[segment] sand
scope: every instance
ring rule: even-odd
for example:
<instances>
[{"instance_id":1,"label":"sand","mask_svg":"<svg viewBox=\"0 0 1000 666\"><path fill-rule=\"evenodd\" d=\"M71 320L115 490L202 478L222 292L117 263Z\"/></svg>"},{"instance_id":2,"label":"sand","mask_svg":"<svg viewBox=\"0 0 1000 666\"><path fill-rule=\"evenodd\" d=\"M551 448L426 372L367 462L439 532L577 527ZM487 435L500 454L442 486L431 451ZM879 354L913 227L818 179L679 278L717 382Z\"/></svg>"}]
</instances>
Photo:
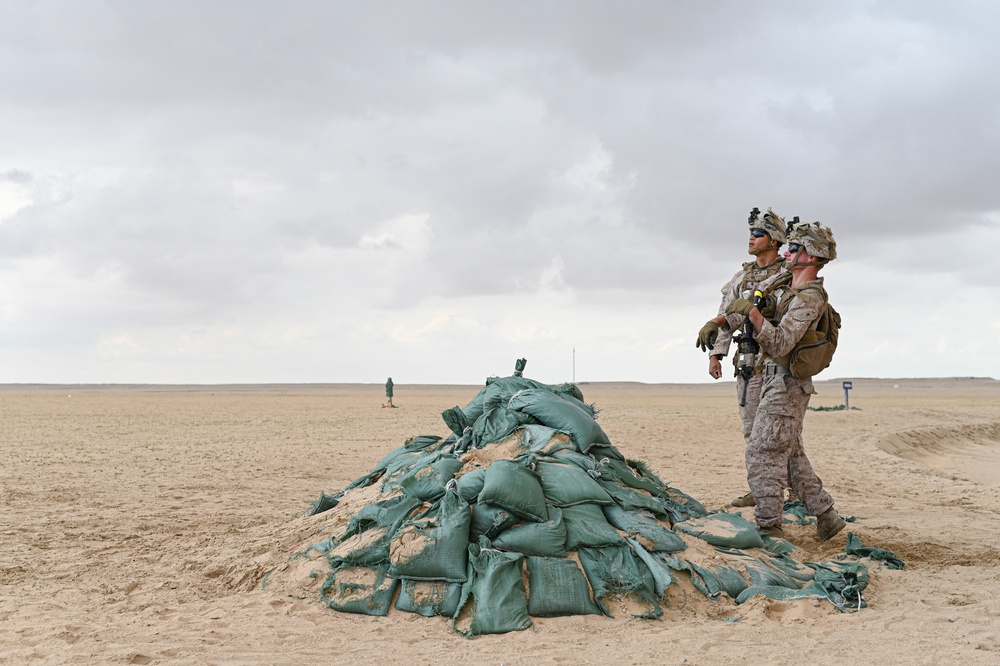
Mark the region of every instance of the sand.
<instances>
[{"instance_id":1,"label":"sand","mask_svg":"<svg viewBox=\"0 0 1000 666\"><path fill-rule=\"evenodd\" d=\"M785 603L756 598L741 606L675 591L663 618L655 621L593 616L539 619L526 631L469 640L454 634L447 620L394 612L383 618L336 613L308 594L304 601L258 585L264 573L309 538L316 525L298 516L322 492L337 492L414 434L448 434L440 412L469 401L480 386L396 386L396 409L383 409L382 385L171 387L0 386L0 663L238 664L349 663L557 664L561 663L688 664L1000 663L1000 381L972 379L855 380L850 403L862 411L809 412L804 433L807 451L841 511L858 517L849 527L867 545L891 549L906 562L906 570L894 571L872 562L867 610L845 615L816 600ZM646 461L662 479L716 509L746 490L733 384L704 385L580 384L586 398L601 409L599 420L614 444L628 456ZM787 527L798 561L830 559L843 550L847 531L826 544L814 540L811 527ZM838 381L818 382L813 406L840 404L844 393Z\"/></svg>"}]
</instances>

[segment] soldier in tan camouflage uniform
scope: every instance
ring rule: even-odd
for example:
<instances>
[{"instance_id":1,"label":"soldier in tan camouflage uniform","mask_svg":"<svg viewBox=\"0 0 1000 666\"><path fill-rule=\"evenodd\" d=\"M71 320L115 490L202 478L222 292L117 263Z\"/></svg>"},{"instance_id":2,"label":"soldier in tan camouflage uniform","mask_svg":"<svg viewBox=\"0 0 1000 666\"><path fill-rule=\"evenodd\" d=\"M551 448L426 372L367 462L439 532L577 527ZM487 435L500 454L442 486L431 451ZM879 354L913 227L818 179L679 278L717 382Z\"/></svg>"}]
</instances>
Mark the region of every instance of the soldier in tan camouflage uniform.
<instances>
[{"instance_id":1,"label":"soldier in tan camouflage uniform","mask_svg":"<svg viewBox=\"0 0 1000 666\"><path fill-rule=\"evenodd\" d=\"M750 232L748 253L755 257L754 261L746 262L722 288L722 297L717 316L706 323L699 333L696 346L709 353L709 375L718 380L722 375L721 359L728 354L734 332L744 325L744 316L739 314L727 314L726 310L737 298L749 299L759 283L781 271L785 265L785 259L778 253L785 240L785 221L770 209L762 213L755 207L748 219ZM759 400L763 376L754 375L749 381L746 391L746 402L739 409L745 443L749 443L751 431ZM732 506L745 507L754 505L752 493L748 493L731 501ZM743 395L745 379L737 372L737 396Z\"/></svg>"},{"instance_id":2,"label":"soldier in tan camouflage uniform","mask_svg":"<svg viewBox=\"0 0 1000 666\"><path fill-rule=\"evenodd\" d=\"M787 236L788 245L785 254L789 274L778 274L758 286L767 298L759 307L770 313L768 319L747 299L737 299L727 309L728 314L735 312L749 316L765 359L762 371L763 383L746 455L749 485L756 503L755 516L759 528L772 536L782 536L783 491L787 479L810 513L818 517L816 537L825 541L841 531L846 523L833 508L834 501L814 471L805 453L801 437L804 418L810 397L815 392L811 378L798 379L790 373L790 357L797 344L808 331L814 330L827 302L823 281L817 274L822 266L836 257L836 245L831 231L817 223L796 225Z\"/></svg>"}]
</instances>

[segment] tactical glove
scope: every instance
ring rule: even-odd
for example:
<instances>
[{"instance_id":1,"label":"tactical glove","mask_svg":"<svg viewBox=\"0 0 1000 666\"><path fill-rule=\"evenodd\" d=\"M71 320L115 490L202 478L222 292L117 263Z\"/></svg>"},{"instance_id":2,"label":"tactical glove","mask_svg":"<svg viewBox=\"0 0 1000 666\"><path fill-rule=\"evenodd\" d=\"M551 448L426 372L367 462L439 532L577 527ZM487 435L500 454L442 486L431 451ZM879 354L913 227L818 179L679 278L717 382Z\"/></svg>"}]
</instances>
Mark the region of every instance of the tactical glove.
<instances>
[{"instance_id":1,"label":"tactical glove","mask_svg":"<svg viewBox=\"0 0 1000 666\"><path fill-rule=\"evenodd\" d=\"M739 314L744 316L748 316L751 309L754 307L751 300L743 298L737 298L726 309L726 314Z\"/></svg>"},{"instance_id":2,"label":"tactical glove","mask_svg":"<svg viewBox=\"0 0 1000 666\"><path fill-rule=\"evenodd\" d=\"M757 306L764 318L769 320L773 318L775 314L776 303L777 299L773 294L763 297Z\"/></svg>"},{"instance_id":3,"label":"tactical glove","mask_svg":"<svg viewBox=\"0 0 1000 666\"><path fill-rule=\"evenodd\" d=\"M696 347L698 347L703 351L708 351L713 348L717 339L719 330L719 325L713 321L709 321L700 329L696 343Z\"/></svg>"}]
</instances>

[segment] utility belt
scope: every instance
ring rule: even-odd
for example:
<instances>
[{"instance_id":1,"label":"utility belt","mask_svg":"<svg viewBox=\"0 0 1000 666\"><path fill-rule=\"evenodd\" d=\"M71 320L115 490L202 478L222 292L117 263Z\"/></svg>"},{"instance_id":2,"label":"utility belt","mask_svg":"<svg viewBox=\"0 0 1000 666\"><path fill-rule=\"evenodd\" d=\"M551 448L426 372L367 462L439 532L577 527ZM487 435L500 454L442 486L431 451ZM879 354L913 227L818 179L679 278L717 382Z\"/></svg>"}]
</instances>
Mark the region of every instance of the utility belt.
<instances>
[{"instance_id":1,"label":"utility belt","mask_svg":"<svg viewBox=\"0 0 1000 666\"><path fill-rule=\"evenodd\" d=\"M790 370L786 368L771 362L766 362L764 365L762 375L767 376L790 374Z\"/></svg>"}]
</instances>

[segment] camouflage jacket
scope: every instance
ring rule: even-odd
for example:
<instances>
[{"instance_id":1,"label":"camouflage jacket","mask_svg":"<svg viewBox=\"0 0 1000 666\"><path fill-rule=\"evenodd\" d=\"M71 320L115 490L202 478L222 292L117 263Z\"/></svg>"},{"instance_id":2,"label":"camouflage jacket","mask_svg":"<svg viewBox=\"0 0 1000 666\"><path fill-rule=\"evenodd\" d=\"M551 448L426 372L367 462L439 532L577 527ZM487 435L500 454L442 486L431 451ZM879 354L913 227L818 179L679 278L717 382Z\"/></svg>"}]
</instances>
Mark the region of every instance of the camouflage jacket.
<instances>
[{"instance_id":1,"label":"camouflage jacket","mask_svg":"<svg viewBox=\"0 0 1000 666\"><path fill-rule=\"evenodd\" d=\"M785 261L780 257L766 267L758 267L755 261L746 262L722 288L722 297L718 313L727 319L727 326L721 327L715 345L711 351L710 355L727 356L733 335L743 324L744 317L738 314L726 315L725 311L730 304L738 298L752 298L752 293L758 285L780 273L784 267Z\"/></svg>"},{"instance_id":2,"label":"camouflage jacket","mask_svg":"<svg viewBox=\"0 0 1000 666\"><path fill-rule=\"evenodd\" d=\"M774 315L765 321L756 339L761 348L765 360L769 359L785 368L789 368L789 356L796 345L809 330L816 328L819 318L828 299L823 283L824 279L819 277L793 290L788 284L784 284L779 274L759 284L757 288L766 293L769 292L777 298Z\"/></svg>"}]
</instances>

